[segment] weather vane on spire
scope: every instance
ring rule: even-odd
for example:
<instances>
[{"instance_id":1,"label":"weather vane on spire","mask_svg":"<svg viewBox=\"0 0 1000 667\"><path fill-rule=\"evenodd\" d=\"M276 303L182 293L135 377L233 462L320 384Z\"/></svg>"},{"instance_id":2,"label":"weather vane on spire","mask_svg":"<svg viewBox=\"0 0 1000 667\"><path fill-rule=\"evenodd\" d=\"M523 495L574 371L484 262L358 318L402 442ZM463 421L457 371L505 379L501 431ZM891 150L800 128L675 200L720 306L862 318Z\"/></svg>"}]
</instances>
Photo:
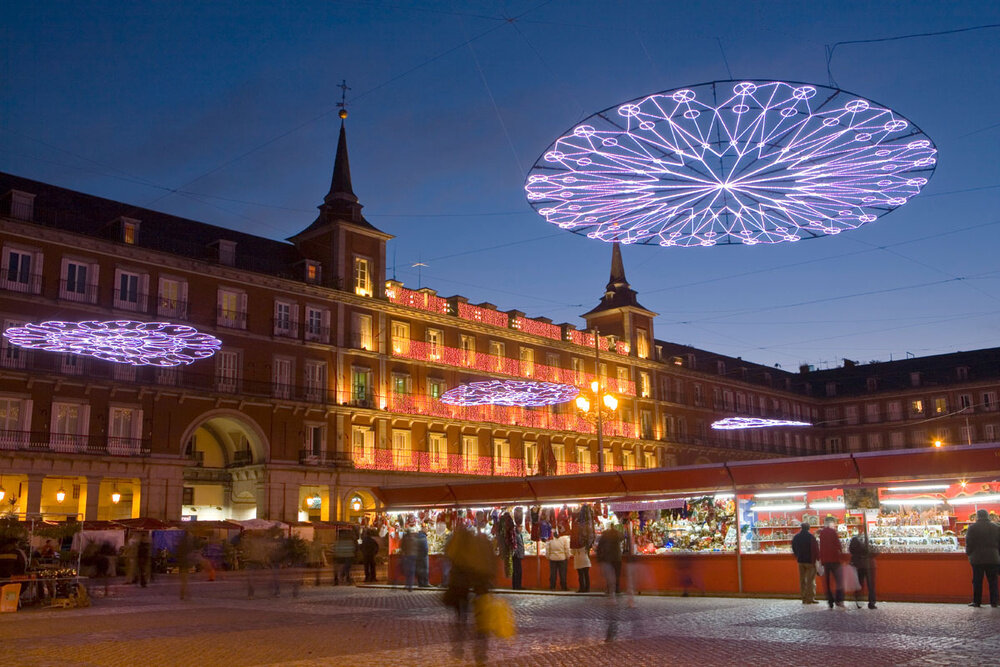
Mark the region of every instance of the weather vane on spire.
<instances>
[{"instance_id":1,"label":"weather vane on spire","mask_svg":"<svg viewBox=\"0 0 1000 667\"><path fill-rule=\"evenodd\" d=\"M347 118L348 114L346 107L346 94L348 90L352 89L346 85L346 79L341 81L343 82L338 86L342 91L342 97L341 101L336 104L340 109L338 116L343 120Z\"/></svg>"}]
</instances>

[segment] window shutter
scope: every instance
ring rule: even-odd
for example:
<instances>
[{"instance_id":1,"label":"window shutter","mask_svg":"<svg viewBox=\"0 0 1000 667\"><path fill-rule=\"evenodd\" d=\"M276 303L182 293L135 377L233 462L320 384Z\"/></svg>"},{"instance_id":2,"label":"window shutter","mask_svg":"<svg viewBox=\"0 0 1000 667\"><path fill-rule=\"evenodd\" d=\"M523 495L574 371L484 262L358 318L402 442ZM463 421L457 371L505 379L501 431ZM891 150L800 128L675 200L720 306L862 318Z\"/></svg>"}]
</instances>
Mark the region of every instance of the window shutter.
<instances>
[{"instance_id":1,"label":"window shutter","mask_svg":"<svg viewBox=\"0 0 1000 667\"><path fill-rule=\"evenodd\" d=\"M245 292L240 294L239 303L240 308L239 311L239 316L242 320L242 324L241 328L247 328L247 317L248 319L247 302L248 296Z\"/></svg>"},{"instance_id":2,"label":"window shutter","mask_svg":"<svg viewBox=\"0 0 1000 667\"><path fill-rule=\"evenodd\" d=\"M131 437L137 440L141 440L143 412L142 409L134 409L133 417L132 432Z\"/></svg>"},{"instance_id":3,"label":"window shutter","mask_svg":"<svg viewBox=\"0 0 1000 667\"><path fill-rule=\"evenodd\" d=\"M91 406L88 404L80 406L79 421L79 435L85 436L89 436L89 423Z\"/></svg>"},{"instance_id":4,"label":"window shutter","mask_svg":"<svg viewBox=\"0 0 1000 667\"><path fill-rule=\"evenodd\" d=\"M276 301L275 300L273 308L273 335L277 335L279 330L280 302Z\"/></svg>"},{"instance_id":5,"label":"window shutter","mask_svg":"<svg viewBox=\"0 0 1000 667\"><path fill-rule=\"evenodd\" d=\"M322 323L323 331L321 332L321 336L322 342L329 342L331 315L330 311L325 308L322 312Z\"/></svg>"},{"instance_id":6,"label":"window shutter","mask_svg":"<svg viewBox=\"0 0 1000 667\"><path fill-rule=\"evenodd\" d=\"M32 414L33 400L29 399L22 400L20 430L25 431L31 431L32 420Z\"/></svg>"},{"instance_id":7,"label":"window shutter","mask_svg":"<svg viewBox=\"0 0 1000 667\"><path fill-rule=\"evenodd\" d=\"M186 319L188 312L188 284L186 280L180 282L179 293L178 297L180 302L179 304L178 316Z\"/></svg>"}]
</instances>

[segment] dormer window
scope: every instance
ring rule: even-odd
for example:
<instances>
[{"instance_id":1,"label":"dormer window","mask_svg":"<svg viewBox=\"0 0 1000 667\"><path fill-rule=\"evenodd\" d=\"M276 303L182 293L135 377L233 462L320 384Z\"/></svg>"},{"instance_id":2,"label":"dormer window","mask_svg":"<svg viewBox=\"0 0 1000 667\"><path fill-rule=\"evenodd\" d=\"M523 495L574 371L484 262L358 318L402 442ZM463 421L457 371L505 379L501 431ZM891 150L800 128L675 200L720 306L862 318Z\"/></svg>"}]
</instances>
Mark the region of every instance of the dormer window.
<instances>
[{"instance_id":1,"label":"dormer window","mask_svg":"<svg viewBox=\"0 0 1000 667\"><path fill-rule=\"evenodd\" d=\"M213 243L217 250L217 261L221 264L228 266L234 266L236 257L236 241L220 239Z\"/></svg>"},{"instance_id":2,"label":"dormer window","mask_svg":"<svg viewBox=\"0 0 1000 667\"><path fill-rule=\"evenodd\" d=\"M965 366L961 366L956 368L956 375L958 381L968 381L968 374L969 368Z\"/></svg>"},{"instance_id":3,"label":"dormer window","mask_svg":"<svg viewBox=\"0 0 1000 667\"><path fill-rule=\"evenodd\" d=\"M136 244L139 229L140 221L132 218L122 217L120 220L120 238L121 242L132 245Z\"/></svg>"},{"instance_id":4,"label":"dormer window","mask_svg":"<svg viewBox=\"0 0 1000 667\"><path fill-rule=\"evenodd\" d=\"M321 281L321 266L319 262L308 260L304 262L304 278L305 282L313 284L319 284Z\"/></svg>"},{"instance_id":5,"label":"dormer window","mask_svg":"<svg viewBox=\"0 0 1000 667\"><path fill-rule=\"evenodd\" d=\"M9 194L10 200L9 216L13 218L29 221L33 220L33 208L35 195L33 194L15 190L11 190Z\"/></svg>"}]
</instances>

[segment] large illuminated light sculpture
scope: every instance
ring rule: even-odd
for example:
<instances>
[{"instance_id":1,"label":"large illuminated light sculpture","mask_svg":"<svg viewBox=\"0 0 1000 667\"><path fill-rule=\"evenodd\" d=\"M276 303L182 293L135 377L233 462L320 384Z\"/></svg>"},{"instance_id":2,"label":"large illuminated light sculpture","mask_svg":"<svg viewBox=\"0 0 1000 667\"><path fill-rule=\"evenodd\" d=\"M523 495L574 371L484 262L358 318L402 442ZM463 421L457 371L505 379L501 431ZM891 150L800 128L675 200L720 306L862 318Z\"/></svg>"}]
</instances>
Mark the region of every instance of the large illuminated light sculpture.
<instances>
[{"instance_id":1,"label":"large illuminated light sculpture","mask_svg":"<svg viewBox=\"0 0 1000 667\"><path fill-rule=\"evenodd\" d=\"M734 430L756 428L765 428L783 426L811 426L812 424L805 422L789 420L756 418L752 417L731 417L716 421L711 424L711 428L717 430Z\"/></svg>"},{"instance_id":2,"label":"large illuminated light sculpture","mask_svg":"<svg viewBox=\"0 0 1000 667\"><path fill-rule=\"evenodd\" d=\"M535 163L524 186L530 203L550 224L603 241L680 247L789 242L835 234L870 223L921 193L936 165L936 147L916 126L893 111L845 91L818 85L757 80L712 82L637 98L588 117L554 142Z\"/></svg>"},{"instance_id":3,"label":"large illuminated light sculpture","mask_svg":"<svg viewBox=\"0 0 1000 667\"><path fill-rule=\"evenodd\" d=\"M8 328L2 335L16 346L53 352L79 354L113 362L138 366L170 367L189 364L197 360L211 357L221 346L221 341L213 336L200 332L192 327L161 322L141 322L125 320L75 322L51 321Z\"/></svg>"},{"instance_id":4,"label":"large illuminated light sculpture","mask_svg":"<svg viewBox=\"0 0 1000 667\"><path fill-rule=\"evenodd\" d=\"M573 400L580 391L576 386L566 384L520 380L490 380L463 384L448 390L441 395L440 401L447 404L467 406L472 405L495 405L529 407L534 407L564 403Z\"/></svg>"}]
</instances>

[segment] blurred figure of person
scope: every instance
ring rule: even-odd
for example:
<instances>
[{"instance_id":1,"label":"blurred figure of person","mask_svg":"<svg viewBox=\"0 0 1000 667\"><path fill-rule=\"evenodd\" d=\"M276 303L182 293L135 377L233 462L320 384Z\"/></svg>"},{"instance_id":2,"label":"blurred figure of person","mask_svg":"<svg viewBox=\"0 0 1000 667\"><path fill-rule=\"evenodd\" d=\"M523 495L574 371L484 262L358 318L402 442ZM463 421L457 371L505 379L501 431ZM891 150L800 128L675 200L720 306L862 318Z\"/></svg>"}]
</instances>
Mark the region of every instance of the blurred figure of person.
<instances>
[{"instance_id":1,"label":"blurred figure of person","mask_svg":"<svg viewBox=\"0 0 1000 667\"><path fill-rule=\"evenodd\" d=\"M58 556L57 551L53 542L51 539L47 539L39 551L39 558L43 563L48 564L58 560Z\"/></svg>"},{"instance_id":2,"label":"blurred figure of person","mask_svg":"<svg viewBox=\"0 0 1000 667\"><path fill-rule=\"evenodd\" d=\"M973 574L973 601L970 606L978 608L982 603L982 585L984 576L988 585L991 607L997 607L1000 602L1000 592L998 592L998 569L1000 569L1000 527L989 520L989 511L980 508L976 514L976 521L969 526L967 531L965 551L969 559Z\"/></svg>"},{"instance_id":3,"label":"blurred figure of person","mask_svg":"<svg viewBox=\"0 0 1000 667\"><path fill-rule=\"evenodd\" d=\"M589 555L589 545L585 545L583 534L582 525L580 521L575 521L570 536L570 545L574 564L574 568L577 572L578 586L578 593L584 593L589 592L590 585L589 570L591 566Z\"/></svg>"},{"instance_id":4,"label":"blurred figure of person","mask_svg":"<svg viewBox=\"0 0 1000 667\"><path fill-rule=\"evenodd\" d=\"M815 595L816 564L820 556L820 549L819 544L815 536L810 533L810 524L803 522L800 526L800 532L793 537L791 544L792 551L796 559L798 566L800 590L802 604L816 604Z\"/></svg>"},{"instance_id":5,"label":"blurred figure of person","mask_svg":"<svg viewBox=\"0 0 1000 667\"><path fill-rule=\"evenodd\" d=\"M379 545L373 534L371 529L365 531L360 547L364 570L364 581L368 583L376 581L376 557L379 550Z\"/></svg>"},{"instance_id":6,"label":"blurred figure of person","mask_svg":"<svg viewBox=\"0 0 1000 667\"><path fill-rule=\"evenodd\" d=\"M407 529L400 542L400 553L402 557L402 567L406 589L411 592L415 583L416 573L416 564L418 553L417 537L413 530Z\"/></svg>"},{"instance_id":7,"label":"blurred figure of person","mask_svg":"<svg viewBox=\"0 0 1000 667\"><path fill-rule=\"evenodd\" d=\"M17 540L13 538L7 538L0 546L0 579L4 579L25 574L27 567L27 557L24 551L19 548Z\"/></svg>"},{"instance_id":8,"label":"blurred figure of person","mask_svg":"<svg viewBox=\"0 0 1000 667\"><path fill-rule=\"evenodd\" d=\"M108 597L109 593L109 580L113 571L114 565L114 560L117 556L115 549L109 542L103 542L96 546L96 552L94 555L94 560L95 576L97 580L103 582L103 591L104 597Z\"/></svg>"},{"instance_id":9,"label":"blurred figure of person","mask_svg":"<svg viewBox=\"0 0 1000 667\"><path fill-rule=\"evenodd\" d=\"M417 552L416 557L415 573L418 587L424 588L429 587L429 546L426 532L421 528L416 535Z\"/></svg>"},{"instance_id":10,"label":"blurred figure of person","mask_svg":"<svg viewBox=\"0 0 1000 667\"><path fill-rule=\"evenodd\" d=\"M512 559L512 586L513 590L520 590L523 588L522 583L523 570L522 566L525 555L525 546L520 526L515 526L515 542L511 557Z\"/></svg>"},{"instance_id":11,"label":"blurred figure of person","mask_svg":"<svg viewBox=\"0 0 1000 667\"><path fill-rule=\"evenodd\" d=\"M568 571L568 560L570 549L570 540L568 535L560 535L558 530L554 530L551 538L546 544L546 555L549 561L549 578L550 590L556 590L557 577L562 591L568 591L567 577Z\"/></svg>"},{"instance_id":12,"label":"blurred figure of person","mask_svg":"<svg viewBox=\"0 0 1000 667\"><path fill-rule=\"evenodd\" d=\"M177 543L176 557L180 579L180 599L183 600L187 599L188 593L188 581L190 568L192 567L194 558L194 547L193 538L185 529Z\"/></svg>"},{"instance_id":13,"label":"blurred figure of person","mask_svg":"<svg viewBox=\"0 0 1000 667\"><path fill-rule=\"evenodd\" d=\"M824 528L819 531L820 559L824 569L824 579L827 596L828 605L831 610L835 606L843 608L844 593L841 578L841 568L842 548L837 529L837 519L833 516L827 516Z\"/></svg>"},{"instance_id":14,"label":"blurred figure of person","mask_svg":"<svg viewBox=\"0 0 1000 667\"><path fill-rule=\"evenodd\" d=\"M607 595L620 594L620 585L622 562L622 534L613 524L603 531L598 541L596 549L596 556L606 583L606 591Z\"/></svg>"},{"instance_id":15,"label":"blurred figure of person","mask_svg":"<svg viewBox=\"0 0 1000 667\"><path fill-rule=\"evenodd\" d=\"M452 563L448 585L443 597L444 603L455 611L455 622L453 628L453 652L456 658L460 659L464 658L464 644L468 631L468 611L470 604L469 593L478 596L487 594L492 587L497 570L497 558L490 539L463 526L457 526L446 547L446 555ZM473 650L476 664L485 664L487 649L487 635L482 632L477 632Z\"/></svg>"},{"instance_id":16,"label":"blurred figure of person","mask_svg":"<svg viewBox=\"0 0 1000 667\"><path fill-rule=\"evenodd\" d=\"M135 557L136 578L141 587L146 587L150 578L152 559L152 542L148 533L142 533L139 538L135 547L136 559Z\"/></svg>"},{"instance_id":17,"label":"blurred figure of person","mask_svg":"<svg viewBox=\"0 0 1000 667\"><path fill-rule=\"evenodd\" d=\"M876 609L875 570L875 550L868 537L867 532L863 531L852 537L848 549L850 556L850 564L857 570L859 587L855 592L855 601L856 607L861 608L860 598L862 585L867 589L868 603L868 609Z\"/></svg>"},{"instance_id":18,"label":"blurred figure of person","mask_svg":"<svg viewBox=\"0 0 1000 667\"><path fill-rule=\"evenodd\" d=\"M352 530L339 530L338 536L334 549L335 562L334 585L339 585L341 579L346 586L352 584L351 569L357 553L357 542L355 534Z\"/></svg>"}]
</instances>

